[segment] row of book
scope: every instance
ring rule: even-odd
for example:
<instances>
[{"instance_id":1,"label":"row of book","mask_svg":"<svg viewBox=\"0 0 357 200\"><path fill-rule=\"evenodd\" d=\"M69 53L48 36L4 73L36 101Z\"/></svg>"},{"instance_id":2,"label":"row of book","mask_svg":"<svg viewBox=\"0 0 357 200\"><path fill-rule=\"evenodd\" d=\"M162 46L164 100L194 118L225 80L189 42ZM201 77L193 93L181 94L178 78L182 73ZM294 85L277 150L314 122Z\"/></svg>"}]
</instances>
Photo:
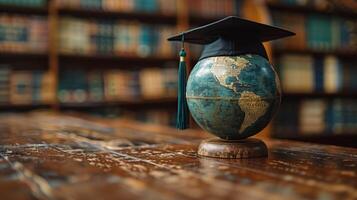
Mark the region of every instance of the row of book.
<instances>
[{"instance_id":1,"label":"row of book","mask_svg":"<svg viewBox=\"0 0 357 200\"><path fill-rule=\"evenodd\" d=\"M83 9L101 10L115 12L138 12L136 13L142 12L153 13L172 14L176 14L177 10L177 0L58 0L58 5L60 8Z\"/></svg>"},{"instance_id":2,"label":"row of book","mask_svg":"<svg viewBox=\"0 0 357 200\"><path fill-rule=\"evenodd\" d=\"M273 12L273 20L275 25L283 27L296 33L295 37L288 38L280 41L276 41L275 43L278 48L299 49L301 50L310 49L326 51L333 50L357 50L357 21L353 19L347 19L339 17L335 17L327 15L315 14L306 15L283 12Z\"/></svg>"},{"instance_id":3,"label":"row of book","mask_svg":"<svg viewBox=\"0 0 357 200\"><path fill-rule=\"evenodd\" d=\"M119 0L62 0L58 0L58 4L60 8L83 9L101 10L115 12L137 12L137 13L141 12L154 13L171 14L175 14L177 11L177 0Z\"/></svg>"},{"instance_id":4,"label":"row of book","mask_svg":"<svg viewBox=\"0 0 357 200\"><path fill-rule=\"evenodd\" d=\"M278 66L283 89L284 92L300 93L298 92L306 93L317 92L334 93L344 91L353 92L357 92L357 61L349 60L341 60L334 56L316 57L309 55L303 55L287 54L280 57Z\"/></svg>"},{"instance_id":5,"label":"row of book","mask_svg":"<svg viewBox=\"0 0 357 200\"><path fill-rule=\"evenodd\" d=\"M58 5L63 8L69 8L92 9L109 11L124 12L145 12L150 13L175 14L179 11L177 11L179 0L59 0ZM190 1L187 7L191 15L197 16L208 17L218 17L232 15L237 15L237 10L238 12L241 0L197 0L193 1Z\"/></svg>"},{"instance_id":6,"label":"row of book","mask_svg":"<svg viewBox=\"0 0 357 200\"><path fill-rule=\"evenodd\" d=\"M177 32L174 26L154 25L148 25L133 21L104 21L88 20L73 18L64 18L60 20L59 27L59 48L62 53L91 54L103 54L126 55L133 55L143 57L152 56L169 57L177 54L177 49L175 44L167 42L167 38Z\"/></svg>"},{"instance_id":7,"label":"row of book","mask_svg":"<svg viewBox=\"0 0 357 200\"><path fill-rule=\"evenodd\" d=\"M355 2L348 0L269 0L270 3L287 5L296 6L301 6L311 8L322 11L336 11L352 13L357 13L357 6Z\"/></svg>"},{"instance_id":8,"label":"row of book","mask_svg":"<svg viewBox=\"0 0 357 200\"><path fill-rule=\"evenodd\" d=\"M155 67L138 70L109 70L105 71L77 70L65 70L60 73L59 81L58 96L60 102L66 103L101 102L105 102L125 100L129 101L143 99L154 99L166 97L175 97L177 90L177 69L173 68L153 68Z\"/></svg>"},{"instance_id":9,"label":"row of book","mask_svg":"<svg viewBox=\"0 0 357 200\"><path fill-rule=\"evenodd\" d=\"M298 133L304 135L334 134L356 133L357 129L357 104L355 100L351 99L334 99L329 101L324 99L314 99L312 100L304 100L300 102L295 101L285 102L282 104L279 112L276 117L275 124L275 128L278 135L281 134L286 137L295 137L298 135L291 135Z\"/></svg>"},{"instance_id":10,"label":"row of book","mask_svg":"<svg viewBox=\"0 0 357 200\"><path fill-rule=\"evenodd\" d=\"M11 70L5 66L0 66L0 104L27 104L50 103L53 97L53 93L50 87L51 85L51 80L49 74L43 71L39 71L37 70L33 71L15 70Z\"/></svg>"},{"instance_id":11,"label":"row of book","mask_svg":"<svg viewBox=\"0 0 357 200\"><path fill-rule=\"evenodd\" d=\"M43 17L35 16L22 16L2 14L0 17L0 51L7 52L37 52L41 53L46 51L48 46L48 28L47 19Z\"/></svg>"},{"instance_id":12,"label":"row of book","mask_svg":"<svg viewBox=\"0 0 357 200\"><path fill-rule=\"evenodd\" d=\"M0 0L0 5L7 5L16 6L33 7L44 7L46 4L46 0Z\"/></svg>"},{"instance_id":13,"label":"row of book","mask_svg":"<svg viewBox=\"0 0 357 200\"><path fill-rule=\"evenodd\" d=\"M189 4L188 6L189 12L191 16L202 17L213 17L211 18L233 15L239 15L239 13L240 7L243 1L244 0L196 0L194 1L186 1L190 3Z\"/></svg>"},{"instance_id":14,"label":"row of book","mask_svg":"<svg viewBox=\"0 0 357 200\"><path fill-rule=\"evenodd\" d=\"M161 13L165 15L172 15L177 13L178 6L179 0L56 0L57 4L60 8L81 9L97 10L101 10L115 12L120 12L137 13L141 12L152 13ZM219 17L231 15L238 15L239 8L242 0L196 0L188 3L191 3L187 6L191 15L195 16L210 17ZM0 0L0 5L10 5L30 7L45 7L47 0Z\"/></svg>"}]
</instances>

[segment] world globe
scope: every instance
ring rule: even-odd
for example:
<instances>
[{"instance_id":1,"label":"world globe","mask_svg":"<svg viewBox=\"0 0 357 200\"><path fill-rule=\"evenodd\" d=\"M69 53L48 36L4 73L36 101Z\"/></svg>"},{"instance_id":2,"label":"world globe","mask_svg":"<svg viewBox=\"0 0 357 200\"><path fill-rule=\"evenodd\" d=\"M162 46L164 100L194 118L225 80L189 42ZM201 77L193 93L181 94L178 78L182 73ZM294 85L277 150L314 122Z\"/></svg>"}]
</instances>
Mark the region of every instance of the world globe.
<instances>
[{"instance_id":1,"label":"world globe","mask_svg":"<svg viewBox=\"0 0 357 200\"><path fill-rule=\"evenodd\" d=\"M247 54L238 56L221 56L204 58L197 63L193 69L188 79L186 91L187 104L192 116L199 126L206 131L219 137L226 140L236 140L243 139L256 134L262 130L271 120L277 110L281 100L281 91L278 76L267 59L258 55Z\"/></svg>"}]
</instances>

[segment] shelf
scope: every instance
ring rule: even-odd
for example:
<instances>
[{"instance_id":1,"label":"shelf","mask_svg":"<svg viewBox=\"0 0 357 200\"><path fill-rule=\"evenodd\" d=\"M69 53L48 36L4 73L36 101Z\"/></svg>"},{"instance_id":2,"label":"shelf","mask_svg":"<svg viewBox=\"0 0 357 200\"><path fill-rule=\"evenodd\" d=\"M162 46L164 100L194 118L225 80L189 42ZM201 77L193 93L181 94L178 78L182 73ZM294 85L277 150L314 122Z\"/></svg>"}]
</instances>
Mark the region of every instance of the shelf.
<instances>
[{"instance_id":1,"label":"shelf","mask_svg":"<svg viewBox=\"0 0 357 200\"><path fill-rule=\"evenodd\" d=\"M299 99L304 98L357 98L357 93L355 92L347 92L329 93L319 92L307 93L289 92L283 92L282 96L283 100L285 98Z\"/></svg>"},{"instance_id":2,"label":"shelf","mask_svg":"<svg viewBox=\"0 0 357 200\"><path fill-rule=\"evenodd\" d=\"M275 3L267 3L268 8L274 11L287 12L291 12L305 14L319 14L330 15L335 15L348 18L353 18L353 19L357 18L357 12L351 12L344 10L339 9L333 10L323 10L312 7L307 6L293 5L287 5Z\"/></svg>"},{"instance_id":3,"label":"shelf","mask_svg":"<svg viewBox=\"0 0 357 200\"><path fill-rule=\"evenodd\" d=\"M336 56L346 58L356 58L357 52L357 50L353 51L343 50L330 50L325 51L321 50L317 50L307 49L303 50L297 49L289 49L275 48L273 51L274 54L278 56L280 56L284 54L300 54L304 55L308 54L316 56L334 55Z\"/></svg>"},{"instance_id":4,"label":"shelf","mask_svg":"<svg viewBox=\"0 0 357 200\"><path fill-rule=\"evenodd\" d=\"M52 106L49 104L45 104L40 103L36 104L0 104L0 110L1 112L6 111L26 111L36 109L42 109L49 108Z\"/></svg>"},{"instance_id":5,"label":"shelf","mask_svg":"<svg viewBox=\"0 0 357 200\"><path fill-rule=\"evenodd\" d=\"M106 62L108 61L112 62L137 63L144 63L148 64L157 63L163 63L173 61L178 62L178 58L176 57L162 57L150 56L146 57L132 56L127 56L105 55L78 55L64 54L60 54L59 56L60 60L65 61L80 61L91 62L96 61L100 62L102 61ZM24 53L0 52L0 59L12 60L27 59L31 59L35 60L42 59L40 60L48 59L48 54L46 53Z\"/></svg>"},{"instance_id":6,"label":"shelf","mask_svg":"<svg viewBox=\"0 0 357 200\"><path fill-rule=\"evenodd\" d=\"M322 144L326 144L342 146L351 147L357 147L357 143L354 141L357 141L357 133L346 133L340 134L326 133L315 135L306 135L299 134L293 137L290 133L285 135L283 134L278 134L272 135L273 138L282 139L295 140L304 142L308 142Z\"/></svg>"},{"instance_id":7,"label":"shelf","mask_svg":"<svg viewBox=\"0 0 357 200\"><path fill-rule=\"evenodd\" d=\"M44 54L38 53L8 53L0 52L0 62L1 66L3 64L8 65L13 69L25 69L23 70L32 69L46 69L48 68L48 64L49 58L47 54L43 53Z\"/></svg>"},{"instance_id":8,"label":"shelf","mask_svg":"<svg viewBox=\"0 0 357 200\"><path fill-rule=\"evenodd\" d=\"M101 67L106 64L116 64L121 63L128 67L131 65L131 67L134 63L136 67L138 65L143 65L147 66L149 64L163 64L169 62L178 62L178 58L176 57L167 58L151 56L152 57L148 57L126 56L104 55L76 55L64 54L60 54L59 57L61 65L63 63L80 63L84 65L85 66L90 66L94 65L98 67L99 64ZM161 66L163 65L159 65L157 66Z\"/></svg>"},{"instance_id":9,"label":"shelf","mask_svg":"<svg viewBox=\"0 0 357 200\"><path fill-rule=\"evenodd\" d=\"M60 108L67 109L84 109L88 108L105 107L121 106L122 107L126 106L129 107L140 107L163 106L169 105L171 106L176 104L177 102L177 98L175 97L162 97L164 98L150 99L141 99L123 100L117 101L97 102L92 102L72 103L60 103Z\"/></svg>"},{"instance_id":10,"label":"shelf","mask_svg":"<svg viewBox=\"0 0 357 200\"><path fill-rule=\"evenodd\" d=\"M47 53L33 53L15 52L0 52L0 58L3 59L25 59L44 59L48 58L48 57Z\"/></svg>"},{"instance_id":11,"label":"shelf","mask_svg":"<svg viewBox=\"0 0 357 200\"><path fill-rule=\"evenodd\" d=\"M65 16L83 17L88 18L98 18L113 19L117 19L136 20L141 22L157 24L170 24L175 25L176 23L177 16L175 14L169 15L157 13L133 12L119 12L111 11L97 10L93 9L93 10L77 8L59 8L59 14Z\"/></svg>"},{"instance_id":12,"label":"shelf","mask_svg":"<svg viewBox=\"0 0 357 200\"><path fill-rule=\"evenodd\" d=\"M18 14L43 15L47 15L48 13L48 9L45 7L32 7L20 6L8 5L4 5L0 4L0 12L2 13L6 12L7 13Z\"/></svg>"}]
</instances>

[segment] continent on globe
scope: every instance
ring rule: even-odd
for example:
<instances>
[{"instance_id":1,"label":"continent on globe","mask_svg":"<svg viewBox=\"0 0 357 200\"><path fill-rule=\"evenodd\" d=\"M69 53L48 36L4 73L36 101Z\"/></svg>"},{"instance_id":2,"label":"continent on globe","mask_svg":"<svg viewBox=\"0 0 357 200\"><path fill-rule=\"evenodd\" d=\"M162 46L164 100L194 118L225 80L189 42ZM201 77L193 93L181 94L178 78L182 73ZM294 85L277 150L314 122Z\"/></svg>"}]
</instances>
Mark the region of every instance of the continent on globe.
<instances>
[{"instance_id":1,"label":"continent on globe","mask_svg":"<svg viewBox=\"0 0 357 200\"><path fill-rule=\"evenodd\" d=\"M215 76L221 85L228 88L233 90L233 91L237 92L235 87L232 86L234 86L234 82L228 82L227 79L229 77L238 77L242 69L244 69L248 64L249 66L249 61L242 57L237 57L235 61L232 57L212 57L207 59L213 59L212 64L213 62L213 64L210 70ZM235 81L239 82L239 78Z\"/></svg>"},{"instance_id":2,"label":"continent on globe","mask_svg":"<svg viewBox=\"0 0 357 200\"><path fill-rule=\"evenodd\" d=\"M257 95L252 92L251 92L246 91L242 92L241 96L238 102L240 107L245 114L244 121L243 121L239 130L239 133L242 133L245 129L251 125L260 117L264 115L266 111L269 104L263 100L262 99L261 97Z\"/></svg>"}]
</instances>

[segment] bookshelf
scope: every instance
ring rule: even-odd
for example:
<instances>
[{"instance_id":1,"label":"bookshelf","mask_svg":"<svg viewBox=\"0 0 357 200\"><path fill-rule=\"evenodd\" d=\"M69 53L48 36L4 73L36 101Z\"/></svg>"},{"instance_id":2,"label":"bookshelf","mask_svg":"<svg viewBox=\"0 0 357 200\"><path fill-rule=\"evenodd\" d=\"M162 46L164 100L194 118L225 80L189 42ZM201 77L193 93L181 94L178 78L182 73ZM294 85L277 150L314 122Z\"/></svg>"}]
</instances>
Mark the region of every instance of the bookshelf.
<instances>
[{"instance_id":1,"label":"bookshelf","mask_svg":"<svg viewBox=\"0 0 357 200\"><path fill-rule=\"evenodd\" d=\"M357 91L354 85L357 65L357 49L356 42L357 38L353 33L357 28L357 15L356 8L357 4L351 1L328 1L324 2L311 0L306 1L266 0L265 7L270 14L271 23L291 29L298 35L290 41L273 43L272 53L274 62L278 69L283 88L282 106L272 125L270 133L272 137L283 139L292 139L301 141L357 147L353 143L357 138L357 122L354 118L356 107ZM322 37L318 37L309 31L315 27L319 27L313 32L319 32ZM294 76L299 78L293 83ZM341 35L349 40L343 40ZM289 20L291 25L287 24Z\"/></svg>"},{"instance_id":2,"label":"bookshelf","mask_svg":"<svg viewBox=\"0 0 357 200\"><path fill-rule=\"evenodd\" d=\"M104 5L106 1L103 0L101 5L92 5L79 4L80 0L69 1L63 0L38 0L34 1L37 5L26 5L26 1L21 1L23 5L11 0L3 1L8 3L0 3L0 15L13 16L20 16L24 18L33 17L42 17L48 21L48 27L47 50L43 52L29 51L20 52L14 51L0 51L0 65L4 63L8 64L10 71L19 70L41 70L47 73L51 80L48 85L51 89L52 94L49 101L43 102L28 102L27 104L15 105L10 102L0 105L0 111L22 111L43 108L50 108L56 111L63 110L70 110L91 111L97 109L122 107L129 111L144 112L140 110L165 109L174 116L177 101L175 96L171 95L167 95L149 98L145 97L136 98L93 101L69 102L64 102L60 100L58 91L63 82L59 79L61 74L64 70L76 70L91 71L95 70L102 73L112 70L137 71L149 68L163 69L170 68L177 68L178 57L174 51L171 55L149 54L141 55L130 53L104 53L92 52L88 53L68 52L61 51L61 42L58 41L61 36L61 21L66 18L82 20L84 22L89 23L93 21L104 22L110 21L115 27L118 23L125 22L133 22L145 25L158 27L169 26L175 29L174 33L185 30L192 26L196 26L210 22L229 14L211 15L198 14L189 9L190 1L186 0L170 0L166 1L154 0L145 0L139 1L144 5L148 5L153 2L162 4L159 9L147 7L134 7L137 5L119 5L117 1L110 1L116 3L116 5ZM223 0L219 3L225 6L225 11L237 8L232 6L234 2L240 2L240 0ZM191 63L194 63L195 58L188 52L187 62L189 67L192 67ZM213 5L218 5L218 0L209 0L204 2ZM203 4L204 0L197 0L196 3ZM159 29L154 31L161 32ZM169 44L165 39L165 43Z\"/></svg>"}]
</instances>

